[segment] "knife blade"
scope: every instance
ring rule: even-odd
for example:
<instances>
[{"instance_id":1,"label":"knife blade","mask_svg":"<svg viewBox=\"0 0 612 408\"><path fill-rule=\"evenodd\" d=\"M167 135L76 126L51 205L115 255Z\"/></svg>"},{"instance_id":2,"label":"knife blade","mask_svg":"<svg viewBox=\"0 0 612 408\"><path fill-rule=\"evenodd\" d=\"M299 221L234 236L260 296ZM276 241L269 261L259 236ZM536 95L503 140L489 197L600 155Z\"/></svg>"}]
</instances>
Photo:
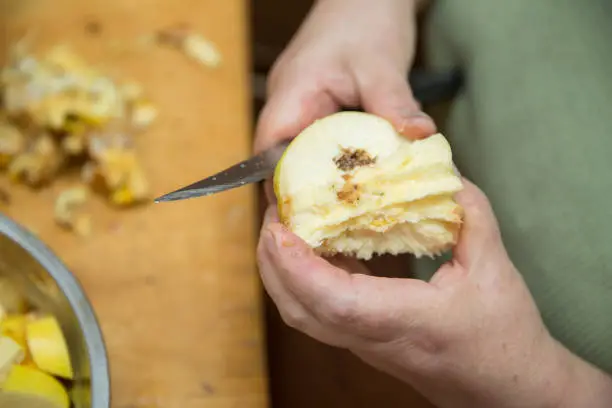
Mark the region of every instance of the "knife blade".
<instances>
[{"instance_id":1,"label":"knife blade","mask_svg":"<svg viewBox=\"0 0 612 408\"><path fill-rule=\"evenodd\" d=\"M156 203L181 200L211 195L217 193L249 184L263 181L273 176L276 165L290 141L283 141L263 152L204 179L200 180L154 199ZM453 98L463 85L463 76L457 68L449 71L439 72L413 71L409 77L409 83L415 97L422 105L441 102Z\"/></svg>"}]
</instances>

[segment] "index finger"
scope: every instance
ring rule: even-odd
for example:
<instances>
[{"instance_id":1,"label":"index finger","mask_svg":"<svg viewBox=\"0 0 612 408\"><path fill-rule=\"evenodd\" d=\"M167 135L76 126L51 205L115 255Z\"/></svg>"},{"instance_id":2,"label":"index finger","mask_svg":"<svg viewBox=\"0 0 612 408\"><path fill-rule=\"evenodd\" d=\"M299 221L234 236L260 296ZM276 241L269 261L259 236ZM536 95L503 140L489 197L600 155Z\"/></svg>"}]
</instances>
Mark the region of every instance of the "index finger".
<instances>
[{"instance_id":1,"label":"index finger","mask_svg":"<svg viewBox=\"0 0 612 408\"><path fill-rule=\"evenodd\" d=\"M275 91L262 109L257 125L254 147L255 154L273 146L283 140L291 139L314 121L337 111L338 106L331 95L323 90L314 87L306 89L304 85L296 84L295 88L286 86Z\"/></svg>"}]
</instances>

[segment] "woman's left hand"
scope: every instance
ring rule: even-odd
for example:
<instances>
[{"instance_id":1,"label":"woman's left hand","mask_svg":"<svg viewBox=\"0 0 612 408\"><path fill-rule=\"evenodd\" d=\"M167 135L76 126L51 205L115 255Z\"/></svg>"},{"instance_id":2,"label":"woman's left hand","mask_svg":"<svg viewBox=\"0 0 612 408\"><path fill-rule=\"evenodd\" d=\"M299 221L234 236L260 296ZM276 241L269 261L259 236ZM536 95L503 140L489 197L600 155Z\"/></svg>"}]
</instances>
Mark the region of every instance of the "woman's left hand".
<instances>
[{"instance_id":1,"label":"woman's left hand","mask_svg":"<svg viewBox=\"0 0 612 408\"><path fill-rule=\"evenodd\" d=\"M464 180L465 189L456 197L465 210L465 221L451 262L441 267L429 282L412 279L372 277L362 264L345 260L337 263L317 256L303 241L279 224L274 206L267 211L258 249L258 260L263 283L287 324L324 343L348 349L368 363L407 382L440 407L500 408L521 407L612 407L612 385L609 377L572 354L551 337L521 276L507 255L498 228L496 219L485 195L473 184Z\"/></svg>"}]
</instances>

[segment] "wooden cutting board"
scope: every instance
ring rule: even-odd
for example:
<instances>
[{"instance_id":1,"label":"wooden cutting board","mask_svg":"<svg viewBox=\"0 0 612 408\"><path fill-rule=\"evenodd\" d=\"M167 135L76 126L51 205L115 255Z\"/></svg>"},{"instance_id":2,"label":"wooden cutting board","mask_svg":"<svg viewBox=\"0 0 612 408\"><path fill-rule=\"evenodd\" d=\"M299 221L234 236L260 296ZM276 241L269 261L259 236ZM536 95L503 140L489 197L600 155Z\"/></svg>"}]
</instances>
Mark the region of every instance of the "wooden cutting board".
<instances>
[{"instance_id":1,"label":"wooden cutting board","mask_svg":"<svg viewBox=\"0 0 612 408\"><path fill-rule=\"evenodd\" d=\"M256 233L254 190L247 187L203 199L151 205L129 210L112 210L100 202L95 207L93 236L84 239L58 229L53 220L53 201L63 182L38 193L11 186L12 204L3 211L37 233L54 250L81 281L100 320L110 358L114 408L266 407L268 402L265 371L260 288L253 259ZM138 138L138 148L155 195L165 193L234 163L250 154L250 110L248 69L246 1L239 0L0 0L0 28L9 40L18 38L26 28L34 28L41 47L67 42L85 58L121 76L138 80L160 110L159 118L152 129ZM192 62L176 51L160 47L133 47L129 45L158 29L185 22L216 43L224 59L219 69L207 69ZM9 185L0 178L0 187Z\"/></svg>"}]
</instances>

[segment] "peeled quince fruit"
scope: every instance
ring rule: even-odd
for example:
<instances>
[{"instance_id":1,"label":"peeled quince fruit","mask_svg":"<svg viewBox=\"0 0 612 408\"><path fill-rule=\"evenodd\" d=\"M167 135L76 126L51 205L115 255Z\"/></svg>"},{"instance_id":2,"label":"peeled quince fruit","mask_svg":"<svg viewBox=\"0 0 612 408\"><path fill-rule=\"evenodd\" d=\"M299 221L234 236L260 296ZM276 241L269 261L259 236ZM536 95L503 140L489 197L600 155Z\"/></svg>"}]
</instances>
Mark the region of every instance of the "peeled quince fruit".
<instances>
[{"instance_id":1,"label":"peeled quince fruit","mask_svg":"<svg viewBox=\"0 0 612 408\"><path fill-rule=\"evenodd\" d=\"M454 170L450 145L442 134L436 134L423 140L411 141L397 133L391 123L377 116L361 112L339 112L318 120L302 131L288 146L277 166L274 177L274 186L281 222L321 255L345 254L368 260L375 254L390 254L411 253L417 257L438 255L455 244L462 220L463 210L452 196L463 188L461 180Z\"/></svg>"},{"instance_id":2,"label":"peeled quince fruit","mask_svg":"<svg viewBox=\"0 0 612 408\"><path fill-rule=\"evenodd\" d=\"M50 375L35 368L18 365L14 365L11 369L6 379L0 386L0 408L68 408L70 404L68 393L64 387L57 379Z\"/></svg>"},{"instance_id":3,"label":"peeled quince fruit","mask_svg":"<svg viewBox=\"0 0 612 408\"><path fill-rule=\"evenodd\" d=\"M44 316L28 321L26 328L26 339L31 356L37 367L50 374L67 379L73 379L73 371L69 353L65 338L59 324L55 318L51 316Z\"/></svg>"}]
</instances>

